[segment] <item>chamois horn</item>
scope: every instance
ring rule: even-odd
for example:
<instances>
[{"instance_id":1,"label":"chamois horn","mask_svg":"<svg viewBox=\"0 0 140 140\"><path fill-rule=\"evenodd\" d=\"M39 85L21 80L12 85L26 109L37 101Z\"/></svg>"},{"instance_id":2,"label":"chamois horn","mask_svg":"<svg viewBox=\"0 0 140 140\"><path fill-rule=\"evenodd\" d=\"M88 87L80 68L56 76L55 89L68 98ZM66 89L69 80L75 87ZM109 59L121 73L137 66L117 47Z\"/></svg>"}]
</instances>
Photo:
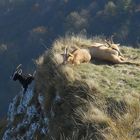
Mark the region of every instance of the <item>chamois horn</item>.
<instances>
[{"instance_id":1,"label":"chamois horn","mask_svg":"<svg viewBox=\"0 0 140 140\"><path fill-rule=\"evenodd\" d=\"M65 65L68 57L68 47L65 47L63 57L63 62Z\"/></svg>"},{"instance_id":2,"label":"chamois horn","mask_svg":"<svg viewBox=\"0 0 140 140\"><path fill-rule=\"evenodd\" d=\"M15 72L16 71L20 69L18 68L21 68L22 64L19 64L16 68Z\"/></svg>"},{"instance_id":3,"label":"chamois horn","mask_svg":"<svg viewBox=\"0 0 140 140\"><path fill-rule=\"evenodd\" d=\"M113 35L112 34L110 38L111 44L114 44L113 37L115 36Z\"/></svg>"},{"instance_id":4,"label":"chamois horn","mask_svg":"<svg viewBox=\"0 0 140 140\"><path fill-rule=\"evenodd\" d=\"M105 42L109 45L107 46L111 47L111 43L107 40L105 38Z\"/></svg>"},{"instance_id":5,"label":"chamois horn","mask_svg":"<svg viewBox=\"0 0 140 140\"><path fill-rule=\"evenodd\" d=\"M20 75L22 73L22 69L21 68L22 64L19 64L16 68L15 72L18 72Z\"/></svg>"},{"instance_id":6,"label":"chamois horn","mask_svg":"<svg viewBox=\"0 0 140 140\"><path fill-rule=\"evenodd\" d=\"M36 74L36 70L35 70L32 75L33 75L34 78Z\"/></svg>"}]
</instances>

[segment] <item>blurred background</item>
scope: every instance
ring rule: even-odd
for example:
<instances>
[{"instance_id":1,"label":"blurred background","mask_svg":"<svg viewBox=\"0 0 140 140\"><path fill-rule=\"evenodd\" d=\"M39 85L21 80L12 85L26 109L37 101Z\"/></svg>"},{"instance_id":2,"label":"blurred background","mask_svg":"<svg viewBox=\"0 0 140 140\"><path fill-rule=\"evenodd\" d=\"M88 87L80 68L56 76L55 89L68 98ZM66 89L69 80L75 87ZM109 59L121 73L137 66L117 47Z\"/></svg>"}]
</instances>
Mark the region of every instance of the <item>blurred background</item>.
<instances>
[{"instance_id":1,"label":"blurred background","mask_svg":"<svg viewBox=\"0 0 140 140\"><path fill-rule=\"evenodd\" d=\"M31 73L35 70L35 66L32 59L36 59L39 56L45 51L47 47L50 47L53 41L58 37L67 35L72 34L84 34L89 37L94 36L104 36L109 37L115 34L114 41L123 45L127 45L135 47L140 48L140 0L0 0L0 104L0 117L5 116L8 109L8 105L15 95L19 92L21 87L19 83L11 81L10 78L11 75L16 66L21 63L23 64L23 71L26 73Z\"/></svg>"}]
</instances>

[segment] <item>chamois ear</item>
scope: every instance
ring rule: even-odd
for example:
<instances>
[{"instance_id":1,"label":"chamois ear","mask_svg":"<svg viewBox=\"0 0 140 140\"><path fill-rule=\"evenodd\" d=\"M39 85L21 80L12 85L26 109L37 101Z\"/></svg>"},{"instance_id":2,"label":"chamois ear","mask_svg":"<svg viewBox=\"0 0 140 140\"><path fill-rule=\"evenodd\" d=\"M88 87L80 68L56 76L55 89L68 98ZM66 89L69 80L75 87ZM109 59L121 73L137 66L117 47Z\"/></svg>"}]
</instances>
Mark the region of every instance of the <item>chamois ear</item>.
<instances>
[{"instance_id":1,"label":"chamois ear","mask_svg":"<svg viewBox=\"0 0 140 140\"><path fill-rule=\"evenodd\" d=\"M115 45L120 46L119 42L118 44Z\"/></svg>"},{"instance_id":2,"label":"chamois ear","mask_svg":"<svg viewBox=\"0 0 140 140\"><path fill-rule=\"evenodd\" d=\"M109 41L105 40L105 41L109 47L111 47L111 43Z\"/></svg>"},{"instance_id":3,"label":"chamois ear","mask_svg":"<svg viewBox=\"0 0 140 140\"><path fill-rule=\"evenodd\" d=\"M70 53L68 53L68 56L74 57L74 55Z\"/></svg>"}]
</instances>

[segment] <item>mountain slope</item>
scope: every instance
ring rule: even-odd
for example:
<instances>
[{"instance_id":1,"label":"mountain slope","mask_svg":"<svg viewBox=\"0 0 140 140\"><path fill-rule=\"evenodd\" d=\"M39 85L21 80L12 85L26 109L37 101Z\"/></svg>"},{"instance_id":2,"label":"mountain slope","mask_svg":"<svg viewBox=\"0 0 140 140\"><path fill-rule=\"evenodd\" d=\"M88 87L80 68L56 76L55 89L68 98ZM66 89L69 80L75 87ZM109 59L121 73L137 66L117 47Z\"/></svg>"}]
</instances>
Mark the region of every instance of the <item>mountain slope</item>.
<instances>
[{"instance_id":1,"label":"mountain slope","mask_svg":"<svg viewBox=\"0 0 140 140\"><path fill-rule=\"evenodd\" d=\"M35 80L34 90L26 92L26 95L21 94L16 96L19 98L17 101L13 100L14 110L10 108L10 115L12 119L8 119L9 123L4 134L3 140L8 140L6 136L13 136L13 139L27 139L25 138L47 140L55 139L60 140L67 139L73 139L77 140L80 139L87 140L91 139L98 140L136 140L140 137L139 133L140 127L139 123L140 119L140 102L139 104L140 96L140 67L132 65L120 64L115 65L97 60L92 60L91 63L77 65L75 66L68 64L62 64L63 58L64 48L68 46L71 50L76 47L89 46L96 42L103 42L103 39L96 37L88 39L83 36L68 36L64 38L60 38L53 43L52 47L43 54L37 61L37 74ZM140 61L140 50L126 47L122 47L121 50L126 57L136 61ZM25 102L23 112L17 112L19 107L23 104L21 101L25 98ZM25 129L18 129L23 123L25 119L28 122ZM28 111L32 106L34 111ZM32 92L32 98L26 97L30 95ZM11 130L9 134L7 135L7 131ZM43 97L41 101L39 97Z\"/></svg>"}]
</instances>

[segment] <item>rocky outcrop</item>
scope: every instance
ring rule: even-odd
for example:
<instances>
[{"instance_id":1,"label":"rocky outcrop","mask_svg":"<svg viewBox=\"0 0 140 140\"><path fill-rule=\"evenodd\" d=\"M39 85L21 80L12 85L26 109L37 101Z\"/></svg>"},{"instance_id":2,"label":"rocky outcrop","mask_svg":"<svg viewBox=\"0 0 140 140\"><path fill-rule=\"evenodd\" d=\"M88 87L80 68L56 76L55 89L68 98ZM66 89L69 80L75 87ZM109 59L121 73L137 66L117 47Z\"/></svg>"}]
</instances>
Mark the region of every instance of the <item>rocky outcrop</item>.
<instances>
[{"instance_id":1,"label":"rocky outcrop","mask_svg":"<svg viewBox=\"0 0 140 140\"><path fill-rule=\"evenodd\" d=\"M43 103L43 98L42 96L38 96L37 100L34 102L32 101L34 97L34 94L32 89L28 89L25 93L22 91L17 95L15 97L11 103L10 103L8 112L7 117L8 125L7 123L7 128L3 136L3 140L34 140L38 132L39 133L43 136L44 135L47 133L48 129L48 120L45 116L43 112L43 108L42 101Z\"/></svg>"}]
</instances>

